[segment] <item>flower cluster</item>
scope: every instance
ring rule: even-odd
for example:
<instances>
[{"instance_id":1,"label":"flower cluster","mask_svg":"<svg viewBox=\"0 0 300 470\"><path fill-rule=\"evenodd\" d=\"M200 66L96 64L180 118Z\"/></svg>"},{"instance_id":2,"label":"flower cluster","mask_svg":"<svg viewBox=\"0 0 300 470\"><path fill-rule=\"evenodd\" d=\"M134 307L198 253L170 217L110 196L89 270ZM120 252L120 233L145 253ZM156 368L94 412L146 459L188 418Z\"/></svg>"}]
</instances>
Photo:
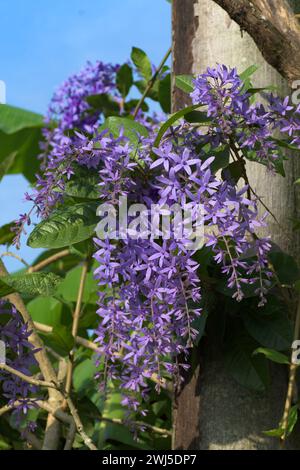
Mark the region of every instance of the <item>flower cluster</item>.
<instances>
[{"instance_id":1,"label":"flower cluster","mask_svg":"<svg viewBox=\"0 0 300 470\"><path fill-rule=\"evenodd\" d=\"M14 306L5 301L0 300L0 338L5 345L5 363L12 368L28 376L32 376L31 368L36 365L35 353L37 352L29 341L29 338L31 333ZM18 419L25 415L30 407L34 406L34 396L37 392L37 388L17 376L0 369L0 383L2 395L14 409Z\"/></svg>"},{"instance_id":2,"label":"flower cluster","mask_svg":"<svg viewBox=\"0 0 300 470\"><path fill-rule=\"evenodd\" d=\"M209 129L206 135L206 141L217 147L221 143L230 144L232 152L236 154L237 147L243 152L252 152L253 159L265 165L271 170L276 169L276 164L280 155L280 148L278 148L278 142L274 137L274 130L279 129L283 134L287 134L288 143L293 143L299 147L300 141L299 137L291 138L299 128L299 119L297 115L300 111L299 105L297 109L289 104L289 98L282 99L262 91L265 102L253 102L253 94L257 91L244 85L235 68L229 69L223 65L219 65L214 69L208 69L206 73L199 76L193 81L195 89L191 94L192 102L207 107L207 114L210 119Z\"/></svg>"},{"instance_id":3,"label":"flower cluster","mask_svg":"<svg viewBox=\"0 0 300 470\"><path fill-rule=\"evenodd\" d=\"M115 75L119 67L118 65L105 64L98 60L95 64L88 62L83 70L67 79L55 93L50 103L46 121L51 123L52 120L56 120L59 124L59 128L63 130L78 128L82 128L84 125L93 123L100 117L91 113L91 108L86 100L87 96L98 95L109 93L116 90L115 83Z\"/></svg>"},{"instance_id":4,"label":"flower cluster","mask_svg":"<svg viewBox=\"0 0 300 470\"><path fill-rule=\"evenodd\" d=\"M44 140L40 144L42 152L40 156L42 175L37 175L36 185L32 194L25 193L25 199L33 203L33 207L30 213L21 215L16 223L15 231L16 235L14 243L19 247L21 234L25 231L25 226L31 223L30 216L34 209L40 218L46 218L57 204L62 201L66 181L68 181L74 173L74 162L90 167L91 161L87 161L78 154L78 147L81 142L81 137L74 133L75 129L91 134L99 125L103 117L101 111L95 111L89 104L87 100L89 96L111 93L117 104L121 100L116 87L116 72L120 69L118 65L105 64L99 61L94 64L88 62L83 70L67 79L55 93L51 101L45 120L45 126L43 130Z\"/></svg>"},{"instance_id":5,"label":"flower cluster","mask_svg":"<svg viewBox=\"0 0 300 470\"><path fill-rule=\"evenodd\" d=\"M194 258L195 250L189 247L189 237L177 237L179 228L184 232L184 222L173 218L168 238L160 231L158 241L151 231L151 220L143 220L143 230L117 241L107 238L94 240L98 246L95 257L99 264L94 274L100 285L106 287L99 294L99 308L97 312L101 319L97 332L97 341L105 357L105 374L120 381L121 386L125 391L146 393L148 377L155 377L158 390L166 373L180 379L181 368L187 366L177 363L178 354L186 356L197 335L195 321L201 313L200 303L201 299L198 265ZM213 249L215 259L228 279L228 285L233 291L233 297L240 301L243 297L243 284L255 284L260 304L264 304L271 274L267 268L267 254L270 248L269 240L258 240L255 236L255 230L264 223L258 216L256 202L245 197L246 187L238 191L232 181L216 177L211 167L215 157L201 159L196 143L202 138L195 132L180 125L176 130L177 142L169 134L159 148L154 148L152 139L142 139L142 144L136 152L144 172L139 172L135 163L129 163L132 150L122 138L110 143L108 153L103 155L104 167L100 172L101 186L105 187L104 198L118 206L118 197L126 195L130 202L143 202L150 212L153 206L164 211L176 204L183 212L190 208L190 218L194 223L197 219L196 208L202 208L202 222L205 226L203 243ZM136 409L139 402L127 393L124 403ZM150 182L145 185L144 174L150 175ZM143 236L145 230L152 234L146 240ZM250 250L252 254L242 259Z\"/></svg>"},{"instance_id":6,"label":"flower cluster","mask_svg":"<svg viewBox=\"0 0 300 470\"><path fill-rule=\"evenodd\" d=\"M99 285L99 307L97 311L100 319L96 340L101 351L100 360L104 360L102 383L110 379L117 380L124 392L124 404L135 411L139 406L137 392L146 397L149 377L155 380L158 391L163 384L165 375L174 376L179 384L182 369L187 367L184 360L197 336L197 319L201 314L201 282L195 247L191 247L186 222L176 216L170 223L168 235L160 228L153 235L151 214L154 206L164 213L169 213L175 204L183 213L189 209L188 223L197 223L201 207L201 223L204 228L202 244L212 250L215 262L227 279L227 285L237 302L244 298L244 286L251 285L259 299L259 305L264 305L270 284L271 273L268 268L267 256L270 249L270 240L259 238L256 233L258 228L265 225L264 217L259 217L256 195L248 183L244 158L254 156L256 160L274 171L279 157L278 145L273 132L278 129L288 135L288 144L299 146L299 109L294 113L288 102L268 94L266 104L253 102L253 91L242 82L235 69L219 66L195 78L191 96L193 103L206 110L205 127L182 123L166 132L158 145L154 146L157 122L147 123L145 137L139 136L138 144L126 138L122 131L117 139L107 131L98 132L99 116L91 113L85 96L114 90L113 75L117 69L103 65L95 70L92 66L88 71L70 79L55 97L50 108L50 120L55 116L59 119L57 128L45 130L46 143L44 147L44 174L38 181L36 193L30 196L42 217L46 217L57 203L62 201L66 182L77 171L76 164L99 173L99 199L111 204L116 210L120 209L120 198L125 196L130 204L142 203L147 209L136 225L133 215L129 217L129 231L125 234L117 226L118 240L109 233L104 237L95 239L97 250L94 256L99 264L94 273ZM225 149L241 171L237 178L231 174L228 163L219 161ZM244 187L236 188L239 177L245 180ZM223 168L221 175L217 170Z\"/></svg>"}]
</instances>

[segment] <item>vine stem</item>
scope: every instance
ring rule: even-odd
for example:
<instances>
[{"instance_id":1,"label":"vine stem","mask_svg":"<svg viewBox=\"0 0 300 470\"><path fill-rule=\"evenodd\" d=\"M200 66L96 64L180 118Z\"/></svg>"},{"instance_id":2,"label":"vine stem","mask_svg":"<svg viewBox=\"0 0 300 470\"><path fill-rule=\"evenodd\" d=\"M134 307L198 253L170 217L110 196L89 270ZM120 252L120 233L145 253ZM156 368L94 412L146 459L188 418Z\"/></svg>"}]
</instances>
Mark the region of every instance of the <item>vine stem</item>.
<instances>
[{"instance_id":1,"label":"vine stem","mask_svg":"<svg viewBox=\"0 0 300 470\"><path fill-rule=\"evenodd\" d=\"M28 272L29 273L37 272L50 264L70 254L70 253L69 249L66 249L56 253L49 257L45 259L33 266L29 267Z\"/></svg>"},{"instance_id":2,"label":"vine stem","mask_svg":"<svg viewBox=\"0 0 300 470\"><path fill-rule=\"evenodd\" d=\"M296 379L296 372L299 364L292 363L292 359L289 370L289 380L286 398L283 415L282 422L283 434L281 438L282 445L284 446L285 441L287 437L288 425L288 420L292 403L292 400L295 387ZM300 296L299 296L295 323L294 334L294 340L298 340L300 331Z\"/></svg>"},{"instance_id":3,"label":"vine stem","mask_svg":"<svg viewBox=\"0 0 300 470\"><path fill-rule=\"evenodd\" d=\"M171 54L172 48L171 49L170 47L164 56L157 69L153 75L148 82L148 83L143 94L138 103L134 111L133 116L134 120L136 118L139 111L144 101L155 82L165 63Z\"/></svg>"},{"instance_id":4,"label":"vine stem","mask_svg":"<svg viewBox=\"0 0 300 470\"><path fill-rule=\"evenodd\" d=\"M32 385L40 387L51 388L57 389L58 385L54 382L50 382L42 380L36 379L33 377L27 375L11 367L6 364L0 364L0 370L3 370L13 375L14 375Z\"/></svg>"},{"instance_id":5,"label":"vine stem","mask_svg":"<svg viewBox=\"0 0 300 470\"><path fill-rule=\"evenodd\" d=\"M72 330L72 335L76 343L77 332L78 333L79 322L84 290L88 269L88 261L84 261L83 265L80 280L77 298L76 305L73 317ZM69 359L67 375L66 382L66 393L69 394L71 389L72 383L72 379L74 360L74 348L72 348L69 355Z\"/></svg>"},{"instance_id":6,"label":"vine stem","mask_svg":"<svg viewBox=\"0 0 300 470\"><path fill-rule=\"evenodd\" d=\"M29 268L29 265L23 258L16 254L12 252L6 251L8 252L4 252L0 255L1 259L3 257L12 257L16 259L22 263L27 268Z\"/></svg>"}]
</instances>

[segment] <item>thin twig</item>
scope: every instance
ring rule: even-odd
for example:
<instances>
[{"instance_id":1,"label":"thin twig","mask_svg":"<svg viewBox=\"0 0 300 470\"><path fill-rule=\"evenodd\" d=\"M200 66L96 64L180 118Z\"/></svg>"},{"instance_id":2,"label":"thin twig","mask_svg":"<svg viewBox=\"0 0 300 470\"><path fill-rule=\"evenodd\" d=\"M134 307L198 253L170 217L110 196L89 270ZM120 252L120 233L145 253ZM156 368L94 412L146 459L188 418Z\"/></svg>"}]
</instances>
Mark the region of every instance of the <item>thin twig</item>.
<instances>
[{"instance_id":1,"label":"thin twig","mask_svg":"<svg viewBox=\"0 0 300 470\"><path fill-rule=\"evenodd\" d=\"M149 81L142 96L139 101L135 109L133 114L133 118L135 119L144 101L155 82L165 63L171 54L172 48L169 48L167 52L163 58L157 69Z\"/></svg>"},{"instance_id":2,"label":"thin twig","mask_svg":"<svg viewBox=\"0 0 300 470\"><path fill-rule=\"evenodd\" d=\"M71 426L71 425L75 423L76 428L86 446L91 450L97 450L97 448L87 434L85 433L84 428L79 415L75 406L72 400L69 396L65 395L66 400L71 414L71 416L69 415L61 409L55 409L57 410L52 409L47 402L39 401L37 402L38 406L44 409L61 421ZM70 434L69 437L70 439Z\"/></svg>"},{"instance_id":3,"label":"thin twig","mask_svg":"<svg viewBox=\"0 0 300 470\"><path fill-rule=\"evenodd\" d=\"M0 364L0 370L3 370L16 376L28 383L36 386L41 387L51 388L58 389L58 385L54 382L50 382L37 379L36 379L21 372L11 367L6 364Z\"/></svg>"},{"instance_id":4,"label":"thin twig","mask_svg":"<svg viewBox=\"0 0 300 470\"><path fill-rule=\"evenodd\" d=\"M12 257L16 259L26 266L28 268L30 266L23 258L16 254L12 252L3 252L0 256L1 258L6 256L8 257Z\"/></svg>"},{"instance_id":5,"label":"thin twig","mask_svg":"<svg viewBox=\"0 0 300 470\"><path fill-rule=\"evenodd\" d=\"M97 448L94 444L90 437L85 433L84 428L79 415L75 406L73 402L70 397L66 398L70 412L73 418L78 432L82 438L85 445L91 450L97 450Z\"/></svg>"},{"instance_id":6,"label":"thin twig","mask_svg":"<svg viewBox=\"0 0 300 470\"><path fill-rule=\"evenodd\" d=\"M88 261L84 261L83 265L80 280L76 305L73 317L72 330L72 335L75 341L77 335L79 324L80 315L81 309L84 290L88 269ZM69 394L71 389L74 359L74 355L75 351L73 347L71 352L70 350L68 368L66 383L66 393Z\"/></svg>"},{"instance_id":7,"label":"thin twig","mask_svg":"<svg viewBox=\"0 0 300 470\"><path fill-rule=\"evenodd\" d=\"M139 421L136 421L132 424L138 427L143 427L156 434L167 436L172 436L172 431L168 430L154 426L150 424ZM124 420L117 418L112 418L100 417L101 421L119 425L126 425L126 423Z\"/></svg>"},{"instance_id":8,"label":"thin twig","mask_svg":"<svg viewBox=\"0 0 300 470\"><path fill-rule=\"evenodd\" d=\"M287 437L288 425L288 420L292 403L293 394L295 386L296 378L296 372L299 364L296 364L291 361L289 372L289 380L286 398L282 422L283 435L281 437L282 444L283 446ZM297 311L294 330L294 340L298 340L300 331L300 295L299 297Z\"/></svg>"},{"instance_id":9,"label":"thin twig","mask_svg":"<svg viewBox=\"0 0 300 470\"><path fill-rule=\"evenodd\" d=\"M0 417L6 413L17 407L21 404L19 401L17 401L12 404L8 404L4 406L1 408L0 409Z\"/></svg>"},{"instance_id":10,"label":"thin twig","mask_svg":"<svg viewBox=\"0 0 300 470\"><path fill-rule=\"evenodd\" d=\"M65 249L45 259L33 266L29 267L28 272L29 273L37 272L50 264L70 254L70 253L69 249Z\"/></svg>"}]
</instances>

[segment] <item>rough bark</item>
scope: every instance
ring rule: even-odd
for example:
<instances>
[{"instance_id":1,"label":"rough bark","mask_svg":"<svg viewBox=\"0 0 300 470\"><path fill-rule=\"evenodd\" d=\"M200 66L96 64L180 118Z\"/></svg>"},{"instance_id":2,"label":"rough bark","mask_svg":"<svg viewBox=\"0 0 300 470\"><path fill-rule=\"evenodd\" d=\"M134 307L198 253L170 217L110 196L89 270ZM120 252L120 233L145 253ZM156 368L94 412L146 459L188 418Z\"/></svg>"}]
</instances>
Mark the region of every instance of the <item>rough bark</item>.
<instances>
[{"instance_id":1,"label":"rough bark","mask_svg":"<svg viewBox=\"0 0 300 470\"><path fill-rule=\"evenodd\" d=\"M275 68L291 85L294 80L298 80L300 76L300 31L299 24L287 0L213 0L220 6L227 11L231 18L244 30L248 32L255 42L267 62Z\"/></svg>"},{"instance_id":2,"label":"rough bark","mask_svg":"<svg viewBox=\"0 0 300 470\"><path fill-rule=\"evenodd\" d=\"M283 411L287 379L285 371L279 368L273 378L273 384L267 395L253 394L239 385L229 377L225 370L219 349L215 347L213 335L208 334L202 347L203 353L198 352L198 367L187 378L183 390L176 396L174 416L175 420L174 447L184 449L278 449L278 441L263 435L261 431L276 427ZM209 66L221 63L231 66L237 66L240 71L255 63L260 67L254 78L254 86L276 85L284 94L289 92L287 84L279 73L266 62L254 41L246 32L242 33L240 28L214 0L173 0L173 9L174 73L201 73ZM289 219L296 217L296 196L293 183L300 172L299 165L295 159L291 159L286 166L286 178L270 176L262 166L254 163L247 166L251 184L280 222L281 228L270 216L268 231L274 240L284 250L294 254L299 254L299 240L295 239ZM182 100L178 94L173 93L173 109L181 106ZM296 439L300 445L299 434L292 438L286 448L297 448ZM180 28L185 18L189 18L190 24ZM227 2L231 4L243 4L243 0ZM184 47L175 47L179 40L183 41ZM192 66L190 56L190 46L192 50ZM190 416L191 410L195 413Z\"/></svg>"}]
</instances>

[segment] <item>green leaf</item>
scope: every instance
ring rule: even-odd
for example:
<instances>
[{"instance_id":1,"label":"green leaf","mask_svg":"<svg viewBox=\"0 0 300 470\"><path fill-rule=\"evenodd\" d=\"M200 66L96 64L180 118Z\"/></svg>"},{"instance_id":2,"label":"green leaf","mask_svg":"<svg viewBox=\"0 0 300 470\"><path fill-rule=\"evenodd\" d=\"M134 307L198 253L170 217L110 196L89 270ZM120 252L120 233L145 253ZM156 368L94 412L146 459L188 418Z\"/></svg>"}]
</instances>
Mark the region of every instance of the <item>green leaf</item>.
<instances>
[{"instance_id":1,"label":"green leaf","mask_svg":"<svg viewBox=\"0 0 300 470\"><path fill-rule=\"evenodd\" d=\"M280 351L289 349L291 346L293 338L293 334L291 322L285 313L278 309L267 315L263 315L259 312L260 311L246 314L243 319L246 328L250 335L260 343L264 347Z\"/></svg>"},{"instance_id":2,"label":"green leaf","mask_svg":"<svg viewBox=\"0 0 300 470\"><path fill-rule=\"evenodd\" d=\"M65 194L74 197L81 199L99 199L100 194L99 187L99 174L91 169L87 169L79 166L76 170L75 174L70 180L66 182L65 187Z\"/></svg>"},{"instance_id":3,"label":"green leaf","mask_svg":"<svg viewBox=\"0 0 300 470\"><path fill-rule=\"evenodd\" d=\"M175 83L177 87L187 93L191 93L194 89L194 87L192 81L194 78L194 76L192 75L188 75L185 74L181 75L177 75L175 78Z\"/></svg>"},{"instance_id":4,"label":"green leaf","mask_svg":"<svg viewBox=\"0 0 300 470\"><path fill-rule=\"evenodd\" d=\"M34 228L27 241L27 245L33 248L59 248L80 242L89 238L94 234L98 219L96 215L96 211L99 204L95 202L93 203L88 203L80 203L57 210L47 219L42 221Z\"/></svg>"},{"instance_id":5,"label":"green leaf","mask_svg":"<svg viewBox=\"0 0 300 470\"><path fill-rule=\"evenodd\" d=\"M297 422L298 418L298 405L293 405L295 406L292 406L289 412L287 427L286 432L286 437L288 437L292 432ZM262 432L268 436L281 438L285 434L284 430L281 426L278 428L267 431Z\"/></svg>"},{"instance_id":6,"label":"green leaf","mask_svg":"<svg viewBox=\"0 0 300 470\"><path fill-rule=\"evenodd\" d=\"M81 266L77 266L77 267L69 271L64 279L58 288L57 293L61 295L64 300L68 302L76 302L78 295L78 291L82 269ZM86 277L86 280L83 293L83 302L87 303L89 302L93 302L97 300L97 295L96 295L98 288L97 283L93 277L92 272L89 272Z\"/></svg>"},{"instance_id":7,"label":"green leaf","mask_svg":"<svg viewBox=\"0 0 300 470\"><path fill-rule=\"evenodd\" d=\"M124 134L128 138L133 145L137 145L139 142L141 136L147 137L148 133L147 129L141 124L137 122L132 119L123 117L108 117L105 121L101 128L102 129L108 129L112 133L114 137L118 137L122 129Z\"/></svg>"},{"instance_id":8,"label":"green leaf","mask_svg":"<svg viewBox=\"0 0 300 470\"><path fill-rule=\"evenodd\" d=\"M222 170L222 178L227 181L228 177L236 183L237 183L242 176L243 175L244 167L243 163L239 161L236 161L231 163Z\"/></svg>"},{"instance_id":9,"label":"green leaf","mask_svg":"<svg viewBox=\"0 0 300 470\"><path fill-rule=\"evenodd\" d=\"M292 406L289 412L287 429L286 436L289 436L292 432L297 422L298 418L298 406L297 404L293 406Z\"/></svg>"},{"instance_id":10,"label":"green leaf","mask_svg":"<svg viewBox=\"0 0 300 470\"><path fill-rule=\"evenodd\" d=\"M242 89L243 92L248 91L251 87L252 89L252 83L250 77L257 71L259 67L255 65L251 65L245 70L241 73L239 75L241 79L244 83L244 85Z\"/></svg>"},{"instance_id":11,"label":"green leaf","mask_svg":"<svg viewBox=\"0 0 300 470\"><path fill-rule=\"evenodd\" d=\"M247 336L241 335L233 341L230 348L225 355L225 361L227 369L234 379L242 385L253 390L264 392L269 384L269 373L266 359L261 355L253 356L253 351L256 347L257 343Z\"/></svg>"},{"instance_id":12,"label":"green leaf","mask_svg":"<svg viewBox=\"0 0 300 470\"><path fill-rule=\"evenodd\" d=\"M193 111L191 112L186 114L185 117L186 121L190 122L191 123L197 123L201 124L205 123L209 124L211 122L211 118L207 116L207 113L198 111Z\"/></svg>"},{"instance_id":13,"label":"green leaf","mask_svg":"<svg viewBox=\"0 0 300 470\"><path fill-rule=\"evenodd\" d=\"M0 161L2 161L12 153L16 153L14 160L7 170L7 174L14 174L21 173L31 182L35 182L36 178L35 174L38 172L40 166L40 162L37 157L41 152L39 144L43 139L41 129L40 127L32 127L30 128L25 128L12 134L6 134L0 130Z\"/></svg>"},{"instance_id":14,"label":"green leaf","mask_svg":"<svg viewBox=\"0 0 300 470\"><path fill-rule=\"evenodd\" d=\"M299 147L295 145L290 144L289 141L286 140L286 141L282 139L278 139L273 137L272 140L273 141L280 147L290 150L297 151L299 154Z\"/></svg>"},{"instance_id":15,"label":"green leaf","mask_svg":"<svg viewBox=\"0 0 300 470\"><path fill-rule=\"evenodd\" d=\"M15 234L12 230L13 227L15 227L15 222L11 222L11 223L6 224L1 227L0 228L0 245L4 245L7 244L7 245L11 244L15 236Z\"/></svg>"},{"instance_id":16,"label":"green leaf","mask_svg":"<svg viewBox=\"0 0 300 470\"><path fill-rule=\"evenodd\" d=\"M157 79L147 92L147 98L150 98L155 101L158 101L159 97L159 83ZM148 84L149 83L145 80L138 80L134 82L134 84L142 94L144 93Z\"/></svg>"},{"instance_id":17,"label":"green leaf","mask_svg":"<svg viewBox=\"0 0 300 470\"><path fill-rule=\"evenodd\" d=\"M88 388L95 385L95 381L94 376L97 372L97 368L94 361L88 358L84 360L74 368L73 379L73 384L75 392L78 393L84 392Z\"/></svg>"},{"instance_id":18,"label":"green leaf","mask_svg":"<svg viewBox=\"0 0 300 470\"><path fill-rule=\"evenodd\" d=\"M200 107L202 105L196 104L198 105L192 105L185 108L171 115L170 117L160 128L154 143L153 146L155 148L159 147L160 142L163 136L168 129L177 121L183 117L188 113Z\"/></svg>"},{"instance_id":19,"label":"green leaf","mask_svg":"<svg viewBox=\"0 0 300 470\"><path fill-rule=\"evenodd\" d=\"M158 96L159 102L163 111L168 114L171 112L171 75L167 74L163 79L159 81L158 94Z\"/></svg>"},{"instance_id":20,"label":"green leaf","mask_svg":"<svg viewBox=\"0 0 300 470\"><path fill-rule=\"evenodd\" d=\"M10 275L1 277L0 282L0 295L1 297L13 292L18 292L26 296L33 296L37 295L50 296L55 292L58 286L61 281L60 277L52 273L46 273L42 272L40 273L22 274L14 275Z\"/></svg>"},{"instance_id":21,"label":"green leaf","mask_svg":"<svg viewBox=\"0 0 300 470\"><path fill-rule=\"evenodd\" d=\"M86 98L87 103L93 108L92 111L94 112L95 110L101 113L103 113L104 116L119 115L120 111L119 105L118 104L114 98L107 94L97 94L95 95L91 95Z\"/></svg>"},{"instance_id":22,"label":"green leaf","mask_svg":"<svg viewBox=\"0 0 300 470\"><path fill-rule=\"evenodd\" d=\"M259 354L263 354L266 358L274 362L281 364L290 364L289 358L286 355L279 352L273 349L259 347L253 353L253 355Z\"/></svg>"},{"instance_id":23,"label":"green leaf","mask_svg":"<svg viewBox=\"0 0 300 470\"><path fill-rule=\"evenodd\" d=\"M131 54L131 58L133 62L142 76L148 81L151 79L152 74L152 70L151 63L148 57L142 49L134 47L133 46Z\"/></svg>"},{"instance_id":24,"label":"green leaf","mask_svg":"<svg viewBox=\"0 0 300 470\"><path fill-rule=\"evenodd\" d=\"M283 436L284 432L283 428L279 427L271 430L265 431L263 431L263 434L268 436L271 437L277 437L279 438Z\"/></svg>"},{"instance_id":25,"label":"green leaf","mask_svg":"<svg viewBox=\"0 0 300 470\"><path fill-rule=\"evenodd\" d=\"M132 69L129 65L125 63L120 68L117 73L116 78L116 82L117 88L120 92L123 98L126 98L129 92L131 87L133 84L133 78Z\"/></svg>"},{"instance_id":26,"label":"green leaf","mask_svg":"<svg viewBox=\"0 0 300 470\"><path fill-rule=\"evenodd\" d=\"M76 244L70 246L70 252L71 254L81 258L82 259L86 260L87 258L91 258L94 253L95 249L95 247L94 242L90 239L88 239L83 241Z\"/></svg>"},{"instance_id":27,"label":"green leaf","mask_svg":"<svg viewBox=\"0 0 300 470\"><path fill-rule=\"evenodd\" d=\"M242 81L244 81L246 80L251 76L257 71L259 67L257 65L253 64L247 68L242 72L239 75Z\"/></svg>"},{"instance_id":28,"label":"green leaf","mask_svg":"<svg viewBox=\"0 0 300 470\"><path fill-rule=\"evenodd\" d=\"M12 152L12 153L8 155L1 161L0 166L0 181L8 172L12 166L15 160L17 153L18 152Z\"/></svg>"},{"instance_id":29,"label":"green leaf","mask_svg":"<svg viewBox=\"0 0 300 470\"><path fill-rule=\"evenodd\" d=\"M52 332L49 336L50 341L53 342L58 349L61 354L66 355L70 352L74 345L74 339L69 328L65 326L54 326Z\"/></svg>"},{"instance_id":30,"label":"green leaf","mask_svg":"<svg viewBox=\"0 0 300 470\"><path fill-rule=\"evenodd\" d=\"M11 106L4 104L0 104L0 130L8 134L11 134L25 128L36 127L43 127L44 124L42 115L38 114L19 108Z\"/></svg>"},{"instance_id":31,"label":"green leaf","mask_svg":"<svg viewBox=\"0 0 300 470\"><path fill-rule=\"evenodd\" d=\"M52 297L38 297L27 303L27 309L30 314L31 318L35 321L46 325L53 326L58 326L62 324L69 323L67 320L71 320L71 313L67 319L64 314L63 304L57 300Z\"/></svg>"},{"instance_id":32,"label":"green leaf","mask_svg":"<svg viewBox=\"0 0 300 470\"><path fill-rule=\"evenodd\" d=\"M286 285L293 285L300 277L300 272L297 264L294 257L285 253L281 251L275 247L269 253L268 258L272 265L281 284Z\"/></svg>"},{"instance_id":33,"label":"green leaf","mask_svg":"<svg viewBox=\"0 0 300 470\"><path fill-rule=\"evenodd\" d=\"M230 151L229 146L221 146L213 151L211 155L215 156L215 159L210 166L213 173L215 174L218 170L226 168L229 166L230 158Z\"/></svg>"}]
</instances>

